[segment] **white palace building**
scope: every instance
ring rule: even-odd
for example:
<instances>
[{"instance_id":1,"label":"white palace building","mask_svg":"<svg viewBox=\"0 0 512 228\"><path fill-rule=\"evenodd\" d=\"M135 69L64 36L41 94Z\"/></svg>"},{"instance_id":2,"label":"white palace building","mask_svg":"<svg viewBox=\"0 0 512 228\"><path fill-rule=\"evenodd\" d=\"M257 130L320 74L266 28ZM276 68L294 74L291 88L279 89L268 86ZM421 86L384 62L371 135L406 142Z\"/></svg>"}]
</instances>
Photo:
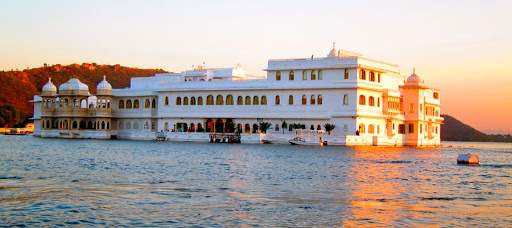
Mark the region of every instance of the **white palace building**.
<instances>
[{"instance_id":1,"label":"white palace building","mask_svg":"<svg viewBox=\"0 0 512 228\"><path fill-rule=\"evenodd\" d=\"M359 54L333 48L326 58L285 59L269 60L266 79L248 79L240 66L233 68L200 68L179 73L164 73L149 77L133 77L129 88L115 89L104 79L97 86L97 94L91 95L87 86L74 77L57 88L50 80L42 89L42 94L34 97L34 135L42 137L154 140L159 134L172 141L209 141L210 133L240 133L242 143L258 143L262 141L285 142L294 137L295 130L290 126L301 123L304 129L314 131L325 130L325 123L336 125L334 129L321 139L331 145L418 146L440 146L440 129L443 119L440 115L440 94L438 90L425 86L424 81L414 73L407 77L400 75L398 66L366 58ZM262 133L259 129L262 122L271 123L271 128ZM288 127L283 129L283 121Z\"/></svg>"}]
</instances>

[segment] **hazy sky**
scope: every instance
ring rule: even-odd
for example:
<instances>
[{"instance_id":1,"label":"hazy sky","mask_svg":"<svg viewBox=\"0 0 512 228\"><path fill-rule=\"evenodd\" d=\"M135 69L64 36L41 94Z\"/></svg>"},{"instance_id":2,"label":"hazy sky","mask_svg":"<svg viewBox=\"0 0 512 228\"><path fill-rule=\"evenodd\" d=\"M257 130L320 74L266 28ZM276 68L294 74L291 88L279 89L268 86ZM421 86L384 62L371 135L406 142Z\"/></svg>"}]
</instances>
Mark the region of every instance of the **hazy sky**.
<instances>
[{"instance_id":1,"label":"hazy sky","mask_svg":"<svg viewBox=\"0 0 512 228\"><path fill-rule=\"evenodd\" d=\"M332 48L332 41L339 48L360 53L367 57L399 65L403 75L411 75L413 66L426 84L441 89L442 113L451 115L480 130L487 131L512 131L512 1L338 1L265 1L92 1L46 1L0 0L0 70L21 69L49 64L64 64L90 62L102 64L116 64L144 68L160 68L170 71L180 71L205 62L207 67L232 67L239 63L252 75L263 75L269 58L289 58L324 57Z\"/></svg>"}]
</instances>

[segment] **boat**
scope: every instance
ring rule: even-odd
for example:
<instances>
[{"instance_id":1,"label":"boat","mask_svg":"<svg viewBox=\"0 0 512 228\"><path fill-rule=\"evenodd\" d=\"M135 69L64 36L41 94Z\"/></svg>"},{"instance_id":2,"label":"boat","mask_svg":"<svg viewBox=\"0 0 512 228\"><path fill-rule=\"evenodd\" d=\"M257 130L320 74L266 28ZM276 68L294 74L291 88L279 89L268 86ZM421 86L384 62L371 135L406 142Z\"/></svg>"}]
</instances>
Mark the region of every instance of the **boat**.
<instances>
[{"instance_id":1,"label":"boat","mask_svg":"<svg viewBox=\"0 0 512 228\"><path fill-rule=\"evenodd\" d=\"M26 135L29 133L26 131L22 131L18 128L11 128L13 129L8 129L3 133L6 135Z\"/></svg>"},{"instance_id":2,"label":"boat","mask_svg":"<svg viewBox=\"0 0 512 228\"><path fill-rule=\"evenodd\" d=\"M305 130L299 129L295 131L295 136L294 138L289 140L288 142L292 145L298 145L317 146L323 146L324 142L322 141L324 132L326 131L321 130ZM308 132L307 141L304 137L303 139L304 132ZM311 139L311 133L314 133L314 139L313 141L309 140ZM320 140L316 140L319 133L320 135L321 133ZM300 132L300 137L296 135Z\"/></svg>"}]
</instances>

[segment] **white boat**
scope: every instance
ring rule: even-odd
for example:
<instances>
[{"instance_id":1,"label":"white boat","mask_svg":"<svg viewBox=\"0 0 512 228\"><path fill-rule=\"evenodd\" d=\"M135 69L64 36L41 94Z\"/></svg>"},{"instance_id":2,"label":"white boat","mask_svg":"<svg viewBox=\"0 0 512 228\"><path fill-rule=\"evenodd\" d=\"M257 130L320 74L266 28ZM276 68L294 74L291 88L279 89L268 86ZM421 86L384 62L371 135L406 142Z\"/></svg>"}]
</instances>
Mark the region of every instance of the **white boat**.
<instances>
[{"instance_id":1,"label":"white boat","mask_svg":"<svg viewBox=\"0 0 512 228\"><path fill-rule=\"evenodd\" d=\"M324 142L322 141L323 137L323 133L326 131L320 130L304 130L300 129L295 131L295 136L294 138L289 140L288 142L293 145L299 145L318 146L323 146ZM307 131L308 135L307 140L303 138L303 133ZM314 139L313 141L309 140L311 139L311 133L314 133ZM319 133L321 134L320 140L316 140ZM298 132L300 132L300 137L296 137Z\"/></svg>"},{"instance_id":2,"label":"white boat","mask_svg":"<svg viewBox=\"0 0 512 228\"><path fill-rule=\"evenodd\" d=\"M288 141L288 142L293 145L300 145L317 146L323 146L323 142L306 142L304 139L300 138L295 138Z\"/></svg>"}]
</instances>

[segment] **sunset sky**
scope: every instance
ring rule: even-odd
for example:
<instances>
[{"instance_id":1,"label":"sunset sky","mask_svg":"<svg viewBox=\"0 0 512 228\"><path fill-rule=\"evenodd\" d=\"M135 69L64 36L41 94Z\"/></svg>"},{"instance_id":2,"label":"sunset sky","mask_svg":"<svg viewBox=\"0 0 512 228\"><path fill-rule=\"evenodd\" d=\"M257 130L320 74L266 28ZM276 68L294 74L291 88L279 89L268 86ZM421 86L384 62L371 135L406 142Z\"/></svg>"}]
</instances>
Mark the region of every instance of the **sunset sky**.
<instances>
[{"instance_id":1,"label":"sunset sky","mask_svg":"<svg viewBox=\"0 0 512 228\"><path fill-rule=\"evenodd\" d=\"M268 59L279 58L325 57L332 47L332 41L339 48L361 53L366 57L400 65L402 75L410 75L414 66L417 74L429 85L441 89L442 113L450 115L486 133L512 133L512 1L320 1L145 1L78 1L22 1L0 0L0 70L22 69L42 66L44 64L64 64L90 62L101 64L115 64L143 68L160 68L170 71L180 71L205 62L207 67L232 67L240 63L249 75L264 75Z\"/></svg>"}]
</instances>

